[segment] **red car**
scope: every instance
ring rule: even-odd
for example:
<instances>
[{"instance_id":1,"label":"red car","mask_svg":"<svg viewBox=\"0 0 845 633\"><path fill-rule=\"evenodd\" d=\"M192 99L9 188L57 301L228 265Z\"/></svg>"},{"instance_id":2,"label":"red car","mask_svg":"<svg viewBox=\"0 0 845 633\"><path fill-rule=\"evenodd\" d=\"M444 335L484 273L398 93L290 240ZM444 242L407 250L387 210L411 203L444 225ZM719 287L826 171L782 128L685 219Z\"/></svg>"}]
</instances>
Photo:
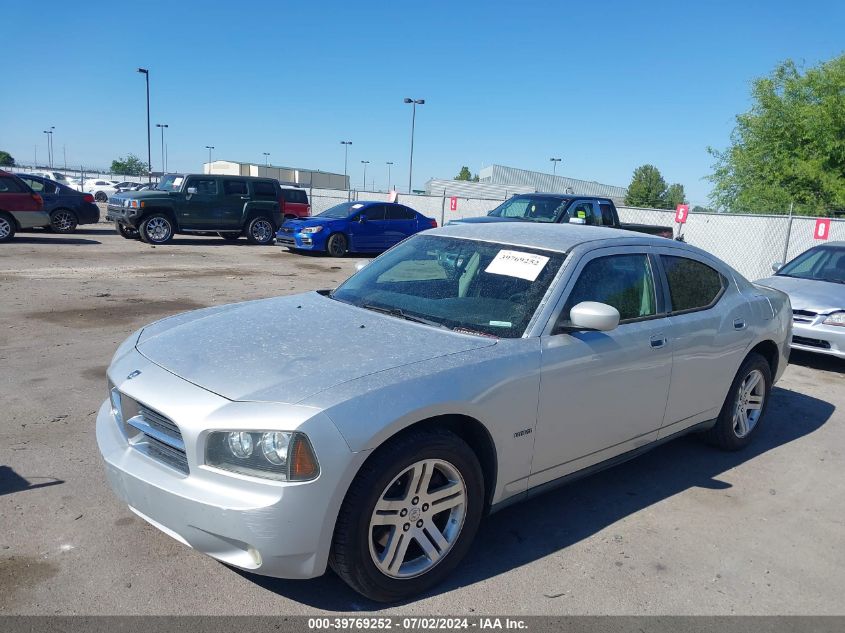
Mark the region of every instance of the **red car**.
<instances>
[{"instance_id":1,"label":"red car","mask_svg":"<svg viewBox=\"0 0 845 633\"><path fill-rule=\"evenodd\" d=\"M8 172L0 170L0 242L5 242L11 240L17 230L22 229L47 226L50 224L50 215L43 210L43 199L19 178Z\"/></svg>"},{"instance_id":2,"label":"red car","mask_svg":"<svg viewBox=\"0 0 845 633\"><path fill-rule=\"evenodd\" d=\"M310 216L310 206L307 193L303 188L286 186L281 185L282 203L282 215L285 220L302 218Z\"/></svg>"}]
</instances>

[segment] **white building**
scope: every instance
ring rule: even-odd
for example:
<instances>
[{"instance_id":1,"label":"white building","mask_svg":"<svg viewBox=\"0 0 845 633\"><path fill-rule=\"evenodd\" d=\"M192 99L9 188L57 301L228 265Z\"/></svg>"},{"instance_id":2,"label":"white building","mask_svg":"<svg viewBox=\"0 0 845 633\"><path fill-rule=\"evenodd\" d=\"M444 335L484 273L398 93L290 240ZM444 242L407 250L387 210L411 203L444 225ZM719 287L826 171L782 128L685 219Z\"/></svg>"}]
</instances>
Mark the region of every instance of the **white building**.
<instances>
[{"instance_id":1,"label":"white building","mask_svg":"<svg viewBox=\"0 0 845 633\"><path fill-rule=\"evenodd\" d=\"M344 190L349 188L349 177L342 174L300 168L286 167L220 160L203 163L203 173L210 174L264 177L277 179L281 184L294 184L307 187Z\"/></svg>"},{"instance_id":2,"label":"white building","mask_svg":"<svg viewBox=\"0 0 845 633\"><path fill-rule=\"evenodd\" d=\"M623 201L628 189L624 187L603 184L593 181L588 181L550 174L526 170L494 164L483 168L478 173L479 183L484 184L504 186L520 186L533 188L535 192L552 193L573 193L578 195L608 197L619 202Z\"/></svg>"}]
</instances>

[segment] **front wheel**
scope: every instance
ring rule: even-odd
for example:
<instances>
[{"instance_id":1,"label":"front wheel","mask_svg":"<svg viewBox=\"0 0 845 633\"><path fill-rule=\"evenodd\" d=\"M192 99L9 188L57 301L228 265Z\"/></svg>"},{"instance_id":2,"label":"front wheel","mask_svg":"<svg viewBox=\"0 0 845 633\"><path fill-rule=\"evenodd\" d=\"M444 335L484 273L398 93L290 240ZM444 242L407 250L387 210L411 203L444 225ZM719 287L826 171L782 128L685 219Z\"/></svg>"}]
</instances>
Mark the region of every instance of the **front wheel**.
<instances>
[{"instance_id":1,"label":"front wheel","mask_svg":"<svg viewBox=\"0 0 845 633\"><path fill-rule=\"evenodd\" d=\"M5 242L10 240L15 236L16 226L14 219L9 215L5 213L0 213L0 242Z\"/></svg>"},{"instance_id":2,"label":"front wheel","mask_svg":"<svg viewBox=\"0 0 845 633\"><path fill-rule=\"evenodd\" d=\"M746 447L758 432L767 406L772 384L771 368L765 358L755 352L746 358L735 377L715 425L703 435L708 442L726 451L735 451Z\"/></svg>"},{"instance_id":3,"label":"front wheel","mask_svg":"<svg viewBox=\"0 0 845 633\"><path fill-rule=\"evenodd\" d=\"M342 257L347 253L348 247L346 236L341 233L335 233L328 238L326 249L328 254L333 257Z\"/></svg>"},{"instance_id":4,"label":"front wheel","mask_svg":"<svg viewBox=\"0 0 845 633\"><path fill-rule=\"evenodd\" d=\"M54 232L59 233L70 233L74 232L78 224L78 220L76 215L74 212L67 209L57 209L51 213L51 227Z\"/></svg>"},{"instance_id":5,"label":"front wheel","mask_svg":"<svg viewBox=\"0 0 845 633\"><path fill-rule=\"evenodd\" d=\"M171 220L167 215L160 213L155 213L145 218L140 227L140 234L141 240L147 243L156 245L168 243L173 238L173 225Z\"/></svg>"},{"instance_id":6,"label":"front wheel","mask_svg":"<svg viewBox=\"0 0 845 633\"><path fill-rule=\"evenodd\" d=\"M467 553L479 525L484 503L484 479L477 457L465 442L449 431L436 429L412 432L391 441L379 449L363 466L350 487L339 513L333 539L330 564L336 573L355 590L370 599L382 602L399 601L421 593L443 580Z\"/></svg>"},{"instance_id":7,"label":"front wheel","mask_svg":"<svg viewBox=\"0 0 845 633\"><path fill-rule=\"evenodd\" d=\"M128 239L139 239L140 235L138 230L125 226L118 222L115 222L115 229L123 238Z\"/></svg>"},{"instance_id":8,"label":"front wheel","mask_svg":"<svg viewBox=\"0 0 845 633\"><path fill-rule=\"evenodd\" d=\"M269 244L273 241L275 233L275 229L271 220L263 216L259 216L249 221L246 231L248 241L252 244L263 245Z\"/></svg>"}]
</instances>

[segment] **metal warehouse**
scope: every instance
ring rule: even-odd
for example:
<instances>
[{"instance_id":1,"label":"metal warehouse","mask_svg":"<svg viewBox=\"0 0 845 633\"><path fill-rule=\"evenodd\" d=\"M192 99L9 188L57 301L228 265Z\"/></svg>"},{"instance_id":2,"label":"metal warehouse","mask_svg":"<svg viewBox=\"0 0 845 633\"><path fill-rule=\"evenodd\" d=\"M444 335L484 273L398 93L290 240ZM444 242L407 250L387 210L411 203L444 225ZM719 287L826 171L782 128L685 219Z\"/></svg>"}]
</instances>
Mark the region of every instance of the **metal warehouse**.
<instances>
[{"instance_id":1,"label":"metal warehouse","mask_svg":"<svg viewBox=\"0 0 845 633\"><path fill-rule=\"evenodd\" d=\"M533 191L551 193L571 193L584 195L608 197L620 203L624 198L628 190L624 187L603 184L593 181L582 180L494 164L483 168L479 172L479 183L494 185L518 185L533 188Z\"/></svg>"},{"instance_id":2,"label":"metal warehouse","mask_svg":"<svg viewBox=\"0 0 845 633\"><path fill-rule=\"evenodd\" d=\"M330 189L349 189L349 177L342 174L299 168L268 165L221 160L203 163L203 173L210 174L250 176L274 178L285 184L294 184L302 186Z\"/></svg>"}]
</instances>

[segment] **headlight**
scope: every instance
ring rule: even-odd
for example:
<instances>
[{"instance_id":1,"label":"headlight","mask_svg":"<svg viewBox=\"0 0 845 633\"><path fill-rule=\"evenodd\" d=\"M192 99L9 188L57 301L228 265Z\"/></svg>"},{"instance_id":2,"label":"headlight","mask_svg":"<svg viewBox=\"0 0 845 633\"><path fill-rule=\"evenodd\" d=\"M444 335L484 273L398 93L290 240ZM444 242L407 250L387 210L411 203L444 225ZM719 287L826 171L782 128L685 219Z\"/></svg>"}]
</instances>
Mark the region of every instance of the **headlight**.
<instances>
[{"instance_id":1,"label":"headlight","mask_svg":"<svg viewBox=\"0 0 845 633\"><path fill-rule=\"evenodd\" d=\"M845 311L839 311L841 312L836 312L828 316L822 323L826 325L845 326Z\"/></svg>"},{"instance_id":2,"label":"headlight","mask_svg":"<svg viewBox=\"0 0 845 633\"><path fill-rule=\"evenodd\" d=\"M238 431L224 432L216 431L209 434L206 446L205 463L210 466L246 475L281 481L306 481L316 478L319 473L319 466L309 441L304 434L297 432L263 431Z\"/></svg>"},{"instance_id":3,"label":"headlight","mask_svg":"<svg viewBox=\"0 0 845 633\"><path fill-rule=\"evenodd\" d=\"M120 392L114 386L110 390L111 413L117 424L122 425L123 421L122 412L122 405Z\"/></svg>"},{"instance_id":4,"label":"headlight","mask_svg":"<svg viewBox=\"0 0 845 633\"><path fill-rule=\"evenodd\" d=\"M306 234L311 234L320 232L323 228L323 226L314 226L312 227L306 227L301 230L301 233Z\"/></svg>"}]
</instances>

